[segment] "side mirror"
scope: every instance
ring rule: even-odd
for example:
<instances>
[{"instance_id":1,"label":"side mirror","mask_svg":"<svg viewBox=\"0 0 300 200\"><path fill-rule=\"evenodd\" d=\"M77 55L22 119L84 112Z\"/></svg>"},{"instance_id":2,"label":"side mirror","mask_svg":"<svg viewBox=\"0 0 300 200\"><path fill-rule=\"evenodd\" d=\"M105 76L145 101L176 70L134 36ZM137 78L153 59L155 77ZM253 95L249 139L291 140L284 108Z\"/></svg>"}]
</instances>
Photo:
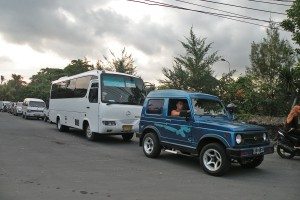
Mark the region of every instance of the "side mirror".
<instances>
[{"instance_id":1,"label":"side mirror","mask_svg":"<svg viewBox=\"0 0 300 200\"><path fill-rule=\"evenodd\" d=\"M228 112L232 115L235 113L237 106L235 104L231 103L229 104L228 104L226 108Z\"/></svg>"}]
</instances>

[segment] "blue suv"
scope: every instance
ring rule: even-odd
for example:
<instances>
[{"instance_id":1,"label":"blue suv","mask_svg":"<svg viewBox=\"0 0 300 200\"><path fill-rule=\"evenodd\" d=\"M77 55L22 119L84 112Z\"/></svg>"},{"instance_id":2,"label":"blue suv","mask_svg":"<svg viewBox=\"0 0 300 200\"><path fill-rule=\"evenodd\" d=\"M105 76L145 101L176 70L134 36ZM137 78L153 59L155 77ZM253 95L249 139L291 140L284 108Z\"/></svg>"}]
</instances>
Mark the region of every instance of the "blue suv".
<instances>
[{"instance_id":1,"label":"blue suv","mask_svg":"<svg viewBox=\"0 0 300 200\"><path fill-rule=\"evenodd\" d=\"M184 154L199 156L200 165L206 173L217 176L223 175L230 167L232 162L238 162L243 168L254 168L258 166L262 163L265 154L270 154L274 152L274 147L270 143L266 129L259 126L235 122L231 110L227 109L218 97L202 93L194 93L178 90L157 90L149 93L144 103L139 128L140 147L142 146L145 155L150 158L154 158L159 156L162 150L175 153L179 151Z\"/></svg>"}]
</instances>

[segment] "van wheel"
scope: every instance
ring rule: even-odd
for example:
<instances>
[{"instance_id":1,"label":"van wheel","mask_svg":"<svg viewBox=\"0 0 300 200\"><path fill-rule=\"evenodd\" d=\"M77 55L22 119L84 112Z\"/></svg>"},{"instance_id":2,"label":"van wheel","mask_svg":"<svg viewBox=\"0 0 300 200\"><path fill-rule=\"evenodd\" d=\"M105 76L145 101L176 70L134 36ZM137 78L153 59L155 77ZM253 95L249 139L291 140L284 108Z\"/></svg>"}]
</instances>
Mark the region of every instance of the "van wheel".
<instances>
[{"instance_id":1,"label":"van wheel","mask_svg":"<svg viewBox=\"0 0 300 200\"><path fill-rule=\"evenodd\" d=\"M87 139L91 141L93 141L97 138L96 137L95 133L91 131L89 124L87 124L84 129L85 134Z\"/></svg>"},{"instance_id":2,"label":"van wheel","mask_svg":"<svg viewBox=\"0 0 300 200\"><path fill-rule=\"evenodd\" d=\"M246 168L255 168L259 166L263 161L264 160L264 156L257 156L259 157L254 157L254 158L250 160L245 162L241 161L240 163L241 167Z\"/></svg>"},{"instance_id":3,"label":"van wheel","mask_svg":"<svg viewBox=\"0 0 300 200\"><path fill-rule=\"evenodd\" d=\"M146 156L150 158L155 158L159 156L161 152L161 146L157 137L154 133L148 133L144 136L142 145L143 147L143 151Z\"/></svg>"},{"instance_id":4,"label":"van wheel","mask_svg":"<svg viewBox=\"0 0 300 200\"><path fill-rule=\"evenodd\" d=\"M226 154L225 149L223 146L217 143L210 143L203 147L200 153L200 157L199 158L201 167L202 167L205 172L211 175L216 176L221 176L226 173L229 169L231 164Z\"/></svg>"},{"instance_id":5,"label":"van wheel","mask_svg":"<svg viewBox=\"0 0 300 200\"><path fill-rule=\"evenodd\" d=\"M67 132L69 129L69 127L61 124L60 119L57 119L57 129L61 132Z\"/></svg>"},{"instance_id":6,"label":"van wheel","mask_svg":"<svg viewBox=\"0 0 300 200\"><path fill-rule=\"evenodd\" d=\"M122 134L123 141L127 142L131 141L132 137L133 139L134 134L133 133L129 133L127 134Z\"/></svg>"}]
</instances>

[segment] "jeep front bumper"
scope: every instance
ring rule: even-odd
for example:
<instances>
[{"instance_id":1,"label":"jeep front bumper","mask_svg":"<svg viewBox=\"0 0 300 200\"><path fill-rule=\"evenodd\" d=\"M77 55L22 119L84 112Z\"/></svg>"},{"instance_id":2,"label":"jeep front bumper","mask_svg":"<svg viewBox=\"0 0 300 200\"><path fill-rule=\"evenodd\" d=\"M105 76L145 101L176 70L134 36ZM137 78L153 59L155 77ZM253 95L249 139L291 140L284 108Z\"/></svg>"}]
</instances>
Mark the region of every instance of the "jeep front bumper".
<instances>
[{"instance_id":1,"label":"jeep front bumper","mask_svg":"<svg viewBox=\"0 0 300 200\"><path fill-rule=\"evenodd\" d=\"M231 158L240 158L253 157L263 155L270 154L274 153L274 146L273 144L269 144L271 145L255 147L247 148L241 148L237 149L233 148L227 148L227 155Z\"/></svg>"}]
</instances>

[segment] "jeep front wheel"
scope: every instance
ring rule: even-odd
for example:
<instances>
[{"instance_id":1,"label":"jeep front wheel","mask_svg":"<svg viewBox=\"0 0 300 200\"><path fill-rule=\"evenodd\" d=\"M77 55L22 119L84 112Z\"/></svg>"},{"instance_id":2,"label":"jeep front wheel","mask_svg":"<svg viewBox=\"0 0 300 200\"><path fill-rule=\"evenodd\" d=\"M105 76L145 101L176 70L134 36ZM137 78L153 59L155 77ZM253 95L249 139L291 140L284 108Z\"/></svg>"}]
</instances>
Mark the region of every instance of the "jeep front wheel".
<instances>
[{"instance_id":1,"label":"jeep front wheel","mask_svg":"<svg viewBox=\"0 0 300 200\"><path fill-rule=\"evenodd\" d=\"M146 156L150 158L155 158L159 156L161 152L161 147L159 141L157 137L154 133L148 133L144 136L142 145L143 147L143 151Z\"/></svg>"},{"instance_id":2,"label":"jeep front wheel","mask_svg":"<svg viewBox=\"0 0 300 200\"><path fill-rule=\"evenodd\" d=\"M230 167L230 161L227 156L226 153L225 148L221 145L217 143L211 143L206 145L201 149L199 160L200 158L200 164L204 171L209 174L215 176L221 176L227 172Z\"/></svg>"}]
</instances>

